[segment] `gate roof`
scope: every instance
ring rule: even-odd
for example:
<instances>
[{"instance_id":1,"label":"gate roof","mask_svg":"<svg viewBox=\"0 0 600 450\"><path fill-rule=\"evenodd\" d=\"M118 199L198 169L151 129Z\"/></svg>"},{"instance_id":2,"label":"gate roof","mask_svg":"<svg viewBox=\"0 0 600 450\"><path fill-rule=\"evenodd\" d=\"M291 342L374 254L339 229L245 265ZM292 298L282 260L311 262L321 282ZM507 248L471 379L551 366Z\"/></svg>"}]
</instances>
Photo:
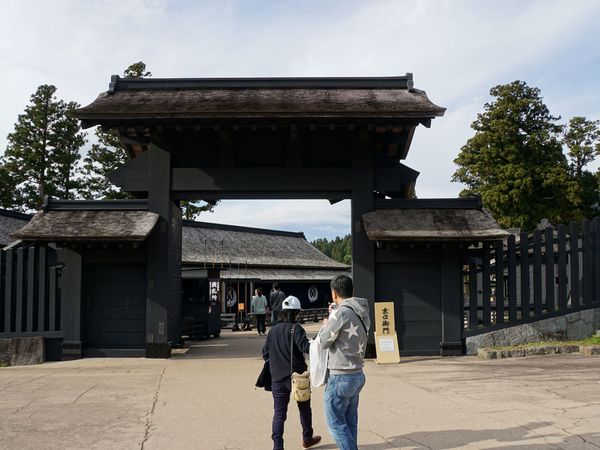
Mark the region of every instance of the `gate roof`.
<instances>
[{"instance_id":1,"label":"gate roof","mask_svg":"<svg viewBox=\"0 0 600 450\"><path fill-rule=\"evenodd\" d=\"M84 127L100 124L113 125L130 121L175 120L253 119L324 119L331 120L382 119L386 120L416 118L427 120L443 115L446 109L433 104L424 92L413 87L412 73L404 76L394 77L297 78L211 78L125 79L113 75L108 92L100 94L93 103L76 111Z\"/></svg>"}]
</instances>

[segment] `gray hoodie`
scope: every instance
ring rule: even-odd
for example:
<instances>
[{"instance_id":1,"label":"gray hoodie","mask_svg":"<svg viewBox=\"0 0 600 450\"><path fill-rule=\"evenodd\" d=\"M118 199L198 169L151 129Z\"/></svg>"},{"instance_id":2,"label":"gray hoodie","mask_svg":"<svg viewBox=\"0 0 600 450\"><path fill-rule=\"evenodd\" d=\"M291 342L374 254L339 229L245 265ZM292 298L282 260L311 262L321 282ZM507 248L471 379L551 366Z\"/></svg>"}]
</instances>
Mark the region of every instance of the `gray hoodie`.
<instances>
[{"instance_id":1,"label":"gray hoodie","mask_svg":"<svg viewBox=\"0 0 600 450\"><path fill-rule=\"evenodd\" d=\"M330 315L328 323L321 328L319 332L322 347L329 350L328 367L332 375L339 374L355 373L362 371L364 357L370 325L369 308L367 299L352 297L344 300ZM363 326L357 315L362 319Z\"/></svg>"}]
</instances>

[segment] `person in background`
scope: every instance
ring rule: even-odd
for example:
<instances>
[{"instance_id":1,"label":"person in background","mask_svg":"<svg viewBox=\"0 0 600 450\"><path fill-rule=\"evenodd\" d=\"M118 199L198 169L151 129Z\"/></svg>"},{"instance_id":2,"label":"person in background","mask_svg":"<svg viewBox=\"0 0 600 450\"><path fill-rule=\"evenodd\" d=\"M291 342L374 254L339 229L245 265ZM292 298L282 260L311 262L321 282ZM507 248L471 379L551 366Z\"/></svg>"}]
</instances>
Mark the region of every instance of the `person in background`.
<instances>
[{"instance_id":1,"label":"person in background","mask_svg":"<svg viewBox=\"0 0 600 450\"><path fill-rule=\"evenodd\" d=\"M271 326L273 326L277 323L278 319L278 315L282 309L282 303L286 297L284 292L280 290L279 282L273 283L273 288L271 293L269 301L271 312Z\"/></svg>"},{"instance_id":2,"label":"person in background","mask_svg":"<svg viewBox=\"0 0 600 450\"><path fill-rule=\"evenodd\" d=\"M303 355L309 352L310 343L302 326L296 320L301 309L300 301L295 296L290 296L282 300L280 318L276 325L272 326L267 336L262 352L264 361L269 361L272 382L271 386L274 403L274 413L272 423L272 430L273 450L284 450L283 435L289 400L290 400L292 367L294 372L302 373L308 369ZM321 436L313 435L311 405L310 400L303 402L297 402L303 433L302 448L307 449L315 445L321 441Z\"/></svg>"},{"instance_id":3,"label":"person in background","mask_svg":"<svg viewBox=\"0 0 600 450\"><path fill-rule=\"evenodd\" d=\"M323 325L319 332L320 341L323 348L329 350L328 361L329 376L324 394L325 412L329 429L340 450L358 450L358 415L359 395L365 383L365 377L363 372L364 358L370 324L368 300L361 298L353 297L353 281L348 275L337 275L330 283L332 297L334 304L330 305L330 313L329 318L323 320Z\"/></svg>"},{"instance_id":4,"label":"person in background","mask_svg":"<svg viewBox=\"0 0 600 450\"><path fill-rule=\"evenodd\" d=\"M251 306L251 312L255 314L257 325L257 330L259 335L263 335L267 333L266 332L265 318L267 311L267 301L266 297L262 293L262 289L258 287L255 291L255 296L252 297Z\"/></svg>"}]
</instances>

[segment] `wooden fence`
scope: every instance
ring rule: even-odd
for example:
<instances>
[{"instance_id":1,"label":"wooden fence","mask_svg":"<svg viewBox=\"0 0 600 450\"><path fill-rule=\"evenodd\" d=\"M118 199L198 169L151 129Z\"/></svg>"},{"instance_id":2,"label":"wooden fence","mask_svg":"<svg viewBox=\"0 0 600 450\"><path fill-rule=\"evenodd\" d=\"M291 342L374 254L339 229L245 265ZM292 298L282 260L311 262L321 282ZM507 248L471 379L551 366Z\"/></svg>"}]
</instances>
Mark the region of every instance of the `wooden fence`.
<instances>
[{"instance_id":1,"label":"wooden fence","mask_svg":"<svg viewBox=\"0 0 600 450\"><path fill-rule=\"evenodd\" d=\"M600 307L600 217L590 221L586 220L579 224L574 222L554 228L549 227L544 230L535 230L533 234L521 233L517 236L512 235L505 241L485 242L478 248L469 250L467 259L463 266L464 336L470 336L521 323L535 321L584 309Z\"/></svg>"},{"instance_id":2,"label":"wooden fence","mask_svg":"<svg viewBox=\"0 0 600 450\"><path fill-rule=\"evenodd\" d=\"M56 265L56 251L48 247L28 246L20 246L0 251L0 338L28 336L61 337L60 296L60 282L61 270Z\"/></svg>"}]
</instances>

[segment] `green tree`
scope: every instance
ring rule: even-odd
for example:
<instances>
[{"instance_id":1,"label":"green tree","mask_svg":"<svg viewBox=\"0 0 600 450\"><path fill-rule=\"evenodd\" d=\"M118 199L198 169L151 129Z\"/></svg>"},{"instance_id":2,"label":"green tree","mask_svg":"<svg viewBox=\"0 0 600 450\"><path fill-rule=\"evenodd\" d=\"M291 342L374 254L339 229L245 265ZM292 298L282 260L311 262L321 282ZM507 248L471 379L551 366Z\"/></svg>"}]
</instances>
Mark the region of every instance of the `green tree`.
<instances>
[{"instance_id":1,"label":"green tree","mask_svg":"<svg viewBox=\"0 0 600 450\"><path fill-rule=\"evenodd\" d=\"M559 118L552 116L542 99L540 90L520 81L515 81L509 84L495 86L489 91L494 101L484 104L484 110L471 125L476 134L461 148L458 156L454 161L458 166L451 180L465 183L467 188L461 192L461 196L480 195L484 205L503 227L518 227L530 231L543 217L557 223L574 218L577 200L576 185L569 175L568 166L559 138L562 127L556 123Z\"/></svg>"},{"instance_id":2,"label":"green tree","mask_svg":"<svg viewBox=\"0 0 600 450\"><path fill-rule=\"evenodd\" d=\"M562 141L567 150L567 154L569 161L570 173L577 185L578 205L578 216L583 217L591 218L598 215L599 207L600 188L598 174L594 174L585 168L591 163L600 152L600 121L596 121L588 120L584 117L577 116L572 118L564 130Z\"/></svg>"},{"instance_id":3,"label":"green tree","mask_svg":"<svg viewBox=\"0 0 600 450\"><path fill-rule=\"evenodd\" d=\"M123 73L124 78L133 79L151 77L152 75L151 71L146 71L146 64L141 61L131 64Z\"/></svg>"},{"instance_id":4,"label":"green tree","mask_svg":"<svg viewBox=\"0 0 600 450\"><path fill-rule=\"evenodd\" d=\"M77 119L73 118L69 113L80 105L74 102L67 103L55 97L56 87L52 85L42 85L37 88L23 114L19 115L13 132L8 135L8 145L2 160L3 173L2 177L9 178L8 188L12 190L10 195L2 194L4 206L26 211L40 208L45 194L69 199L75 197L79 183L75 176L81 148L85 142L85 134L81 131Z\"/></svg>"},{"instance_id":5,"label":"green tree","mask_svg":"<svg viewBox=\"0 0 600 450\"><path fill-rule=\"evenodd\" d=\"M311 242L312 245L327 256L339 262L342 262L349 265L352 263L352 256L351 235L349 234L342 238L338 236L331 241L326 238L319 238Z\"/></svg>"},{"instance_id":6,"label":"green tree","mask_svg":"<svg viewBox=\"0 0 600 450\"><path fill-rule=\"evenodd\" d=\"M587 120L585 117L577 116L572 118L564 129L563 138L563 142L566 147L572 173L576 176L581 176L586 166L595 159L600 152L600 121Z\"/></svg>"},{"instance_id":7,"label":"green tree","mask_svg":"<svg viewBox=\"0 0 600 450\"><path fill-rule=\"evenodd\" d=\"M106 176L126 163L127 156L118 136L107 130L97 127L95 131L97 142L92 147L84 160L83 171L84 187L82 191L84 197L93 199L97 198L118 199L130 198L130 195L109 182ZM193 220L202 212L208 211L212 212L216 203L189 201L180 202L183 219ZM145 62L140 61L130 65L123 73L123 77L129 79L137 79L153 76L147 69Z\"/></svg>"}]
</instances>

